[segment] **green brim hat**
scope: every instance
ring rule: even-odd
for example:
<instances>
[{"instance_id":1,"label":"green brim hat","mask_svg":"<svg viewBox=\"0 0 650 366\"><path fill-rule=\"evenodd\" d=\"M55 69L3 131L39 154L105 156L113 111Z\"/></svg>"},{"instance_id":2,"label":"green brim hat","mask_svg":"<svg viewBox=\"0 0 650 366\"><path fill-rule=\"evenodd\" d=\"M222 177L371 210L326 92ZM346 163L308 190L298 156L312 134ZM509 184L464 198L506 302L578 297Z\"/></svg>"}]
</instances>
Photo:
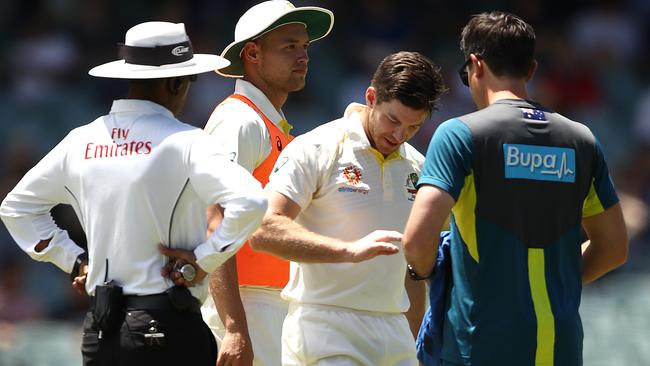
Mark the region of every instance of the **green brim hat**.
<instances>
[{"instance_id":1,"label":"green brim hat","mask_svg":"<svg viewBox=\"0 0 650 366\"><path fill-rule=\"evenodd\" d=\"M278 0L270 0L256 5L249 9L239 20L235 28L235 40L224 49L221 56L231 62L228 66L215 71L221 75L228 77L242 77L244 72L241 57L242 50L246 42L253 40L283 25L297 23L305 25L310 43L328 35L333 27L334 17L332 12L326 9L318 7L296 7L288 1Z\"/></svg>"}]
</instances>

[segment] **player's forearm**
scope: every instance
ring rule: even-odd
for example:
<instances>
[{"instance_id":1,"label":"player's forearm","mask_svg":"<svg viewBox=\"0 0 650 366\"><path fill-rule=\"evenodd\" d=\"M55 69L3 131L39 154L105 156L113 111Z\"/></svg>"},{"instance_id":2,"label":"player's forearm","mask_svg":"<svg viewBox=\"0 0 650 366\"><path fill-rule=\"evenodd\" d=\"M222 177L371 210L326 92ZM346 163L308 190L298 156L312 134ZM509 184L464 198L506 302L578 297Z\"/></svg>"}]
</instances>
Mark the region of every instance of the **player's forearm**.
<instances>
[{"instance_id":1,"label":"player's forearm","mask_svg":"<svg viewBox=\"0 0 650 366\"><path fill-rule=\"evenodd\" d=\"M582 283L587 284L593 282L607 273L625 263L627 255L614 255L611 253L604 252L597 248L602 248L602 246L594 245L589 241L583 244L583 250L582 259L583 263L582 268Z\"/></svg>"},{"instance_id":2,"label":"player's forearm","mask_svg":"<svg viewBox=\"0 0 650 366\"><path fill-rule=\"evenodd\" d=\"M433 271L435 263L435 258L433 253L437 253L438 249L436 244L425 245L421 244L413 244L416 243L410 237L408 241L404 240L404 252L406 260L413 268L417 274L424 277L428 277ZM425 243L424 241L419 243Z\"/></svg>"},{"instance_id":3,"label":"player's forearm","mask_svg":"<svg viewBox=\"0 0 650 366\"><path fill-rule=\"evenodd\" d=\"M345 242L308 231L290 218L282 215L272 214L265 217L261 226L253 235L250 240L251 247L255 250L267 252L287 260L306 263L332 263L345 262L349 260Z\"/></svg>"},{"instance_id":4,"label":"player's forearm","mask_svg":"<svg viewBox=\"0 0 650 366\"><path fill-rule=\"evenodd\" d=\"M232 257L219 267L211 274L209 283L210 291L220 318L225 327L228 332L248 333L245 311L240 297L235 257Z\"/></svg>"},{"instance_id":5,"label":"player's forearm","mask_svg":"<svg viewBox=\"0 0 650 366\"><path fill-rule=\"evenodd\" d=\"M407 276L405 280L405 287L409 298L410 306L408 310L405 314L414 337L416 340L426 309L425 301L426 295L425 281L413 281Z\"/></svg>"},{"instance_id":6,"label":"player's forearm","mask_svg":"<svg viewBox=\"0 0 650 366\"><path fill-rule=\"evenodd\" d=\"M432 273L437 253L440 234L441 229L447 218L455 202L453 198L445 191L435 186L424 186L419 189L407 223L404 232L403 241L404 253L407 261L414 269L418 275L427 277Z\"/></svg>"},{"instance_id":7,"label":"player's forearm","mask_svg":"<svg viewBox=\"0 0 650 366\"><path fill-rule=\"evenodd\" d=\"M582 280L583 284L590 283L617 267L623 264L627 260L628 250L628 241L626 228L620 204L615 205L598 214L584 218L582 224L589 239L588 243L583 244L582 251Z\"/></svg>"}]
</instances>

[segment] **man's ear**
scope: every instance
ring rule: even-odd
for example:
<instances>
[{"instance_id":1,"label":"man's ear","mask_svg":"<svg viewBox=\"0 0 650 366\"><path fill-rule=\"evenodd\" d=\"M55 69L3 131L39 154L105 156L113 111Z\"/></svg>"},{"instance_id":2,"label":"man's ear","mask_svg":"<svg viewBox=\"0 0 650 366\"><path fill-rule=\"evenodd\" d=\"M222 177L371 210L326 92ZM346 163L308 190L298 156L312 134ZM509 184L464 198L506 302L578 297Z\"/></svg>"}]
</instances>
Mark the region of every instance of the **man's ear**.
<instances>
[{"instance_id":1,"label":"man's ear","mask_svg":"<svg viewBox=\"0 0 650 366\"><path fill-rule=\"evenodd\" d=\"M486 65L483 59L480 58L473 54L470 54L470 58L471 58L474 65L476 76L478 78L482 77L485 71L485 69L484 69Z\"/></svg>"},{"instance_id":2,"label":"man's ear","mask_svg":"<svg viewBox=\"0 0 650 366\"><path fill-rule=\"evenodd\" d=\"M537 69L538 65L537 61L535 59L533 62L533 65L529 71L527 76L526 79L527 82L531 80L533 76Z\"/></svg>"},{"instance_id":3,"label":"man's ear","mask_svg":"<svg viewBox=\"0 0 650 366\"><path fill-rule=\"evenodd\" d=\"M182 77L172 77L174 78L169 78L166 84L167 88L171 95L178 95L180 92L183 80Z\"/></svg>"},{"instance_id":4,"label":"man's ear","mask_svg":"<svg viewBox=\"0 0 650 366\"><path fill-rule=\"evenodd\" d=\"M251 41L247 41L249 42L246 42L242 50L242 59L248 60L248 61L253 63L257 63L259 59L259 52L260 54L259 45L255 42Z\"/></svg>"},{"instance_id":5,"label":"man's ear","mask_svg":"<svg viewBox=\"0 0 650 366\"><path fill-rule=\"evenodd\" d=\"M376 102L376 91L374 87L373 86L369 86L366 91L365 93L366 105L371 108L373 108Z\"/></svg>"}]
</instances>

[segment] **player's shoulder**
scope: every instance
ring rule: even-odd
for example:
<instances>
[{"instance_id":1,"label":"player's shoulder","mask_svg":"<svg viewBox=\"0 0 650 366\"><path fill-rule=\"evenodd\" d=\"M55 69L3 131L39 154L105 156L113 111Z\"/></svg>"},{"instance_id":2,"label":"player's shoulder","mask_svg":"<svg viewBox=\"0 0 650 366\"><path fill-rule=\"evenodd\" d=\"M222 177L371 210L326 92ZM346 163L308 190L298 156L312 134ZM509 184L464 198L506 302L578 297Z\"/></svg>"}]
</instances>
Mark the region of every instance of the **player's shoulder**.
<instances>
[{"instance_id":1,"label":"player's shoulder","mask_svg":"<svg viewBox=\"0 0 650 366\"><path fill-rule=\"evenodd\" d=\"M337 150L344 137L344 131L338 119L321 125L306 133L298 136L287 146L285 154L291 156L300 157L306 161L310 161L314 164L325 167Z\"/></svg>"},{"instance_id":2,"label":"player's shoulder","mask_svg":"<svg viewBox=\"0 0 650 366\"><path fill-rule=\"evenodd\" d=\"M564 133L570 134L571 137L578 138L586 142L594 144L596 140L595 136L588 126L580 122L571 119L565 116L558 113L554 113L550 116L562 127L563 134Z\"/></svg>"},{"instance_id":3,"label":"player's shoulder","mask_svg":"<svg viewBox=\"0 0 650 366\"><path fill-rule=\"evenodd\" d=\"M423 154L421 153L414 147L408 143L404 143L403 145L404 149L404 155L403 157L407 160L419 166L421 166L424 162L425 158Z\"/></svg>"},{"instance_id":4,"label":"player's shoulder","mask_svg":"<svg viewBox=\"0 0 650 366\"><path fill-rule=\"evenodd\" d=\"M343 138L345 131L344 121L339 119L322 124L308 132L297 137L293 140L292 144L296 142L301 145L322 145L327 147L334 146Z\"/></svg>"},{"instance_id":5,"label":"player's shoulder","mask_svg":"<svg viewBox=\"0 0 650 366\"><path fill-rule=\"evenodd\" d=\"M257 129L261 131L265 131L265 125L261 116L249 106L240 100L233 98L226 98L213 111L205 127L205 131L212 134L217 128L224 129L234 129L239 130L244 129L248 130L253 129Z\"/></svg>"}]
</instances>

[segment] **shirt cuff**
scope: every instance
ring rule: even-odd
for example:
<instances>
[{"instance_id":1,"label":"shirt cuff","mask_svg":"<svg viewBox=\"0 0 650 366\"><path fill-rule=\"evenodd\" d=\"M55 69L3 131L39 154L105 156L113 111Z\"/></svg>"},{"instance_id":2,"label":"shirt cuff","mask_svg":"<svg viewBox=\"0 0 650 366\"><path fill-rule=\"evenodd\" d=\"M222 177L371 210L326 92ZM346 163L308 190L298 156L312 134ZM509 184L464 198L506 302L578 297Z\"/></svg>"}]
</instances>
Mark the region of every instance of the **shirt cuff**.
<instances>
[{"instance_id":1,"label":"shirt cuff","mask_svg":"<svg viewBox=\"0 0 650 366\"><path fill-rule=\"evenodd\" d=\"M67 232L63 230L57 230L54 234L47 247L43 250L39 252L34 251L37 244L35 244L27 251L31 258L38 261L51 262L67 273L71 273L75 260L85 250L72 241L69 237Z\"/></svg>"},{"instance_id":2,"label":"shirt cuff","mask_svg":"<svg viewBox=\"0 0 650 366\"><path fill-rule=\"evenodd\" d=\"M220 248L219 251L215 252L215 247L212 243L207 242L200 244L194 251L196 258L196 262L199 267L207 273L211 273L215 270L236 253L243 244L243 240L240 244L218 245L216 247Z\"/></svg>"}]
</instances>

